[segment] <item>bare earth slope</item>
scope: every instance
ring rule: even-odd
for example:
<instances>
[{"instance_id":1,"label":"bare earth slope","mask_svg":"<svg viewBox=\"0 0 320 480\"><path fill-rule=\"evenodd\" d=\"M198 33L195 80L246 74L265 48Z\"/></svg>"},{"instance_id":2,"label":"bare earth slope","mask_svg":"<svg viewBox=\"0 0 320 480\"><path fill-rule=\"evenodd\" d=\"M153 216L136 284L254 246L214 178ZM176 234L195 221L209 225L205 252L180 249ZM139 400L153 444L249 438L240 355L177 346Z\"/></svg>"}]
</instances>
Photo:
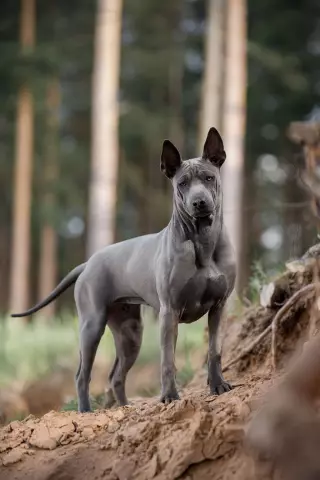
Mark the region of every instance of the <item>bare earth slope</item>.
<instances>
[{"instance_id":1,"label":"bare earth slope","mask_svg":"<svg viewBox=\"0 0 320 480\"><path fill-rule=\"evenodd\" d=\"M200 473L202 478L221 479L248 478L248 463L240 445L241 437L238 430L230 429L230 425L238 423L242 424L250 412L250 401L259 389L259 379L248 379L246 384L221 397L210 397L204 388L193 386L184 391L182 400L168 406L160 405L157 400L137 401L134 406L113 410L80 415L74 412L59 413L51 412L38 420L30 418L22 422L13 422L0 432L1 456L0 479L65 480L80 478L101 479L158 479L197 478Z\"/></svg>"}]
</instances>

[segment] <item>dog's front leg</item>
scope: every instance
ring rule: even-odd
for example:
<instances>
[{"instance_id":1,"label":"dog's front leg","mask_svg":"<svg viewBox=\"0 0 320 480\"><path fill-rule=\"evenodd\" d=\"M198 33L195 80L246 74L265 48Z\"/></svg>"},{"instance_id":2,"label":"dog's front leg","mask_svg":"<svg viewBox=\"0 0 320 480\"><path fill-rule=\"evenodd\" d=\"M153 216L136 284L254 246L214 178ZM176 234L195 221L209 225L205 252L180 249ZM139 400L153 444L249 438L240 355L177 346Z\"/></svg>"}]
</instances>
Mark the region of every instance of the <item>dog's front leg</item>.
<instances>
[{"instance_id":1,"label":"dog's front leg","mask_svg":"<svg viewBox=\"0 0 320 480\"><path fill-rule=\"evenodd\" d=\"M222 374L221 365L221 354L217 350L217 341L219 325L224 305L221 305L214 307L209 311L208 318L209 343L208 356L208 382L210 389L211 394L219 395L232 389L231 385L225 381Z\"/></svg>"},{"instance_id":2,"label":"dog's front leg","mask_svg":"<svg viewBox=\"0 0 320 480\"><path fill-rule=\"evenodd\" d=\"M159 318L160 322L160 335L161 357L161 401L164 403L169 403L174 400L178 400L179 396L177 391L175 379L175 347L177 339L178 327L178 321L176 316L173 311L164 310L160 310Z\"/></svg>"}]
</instances>

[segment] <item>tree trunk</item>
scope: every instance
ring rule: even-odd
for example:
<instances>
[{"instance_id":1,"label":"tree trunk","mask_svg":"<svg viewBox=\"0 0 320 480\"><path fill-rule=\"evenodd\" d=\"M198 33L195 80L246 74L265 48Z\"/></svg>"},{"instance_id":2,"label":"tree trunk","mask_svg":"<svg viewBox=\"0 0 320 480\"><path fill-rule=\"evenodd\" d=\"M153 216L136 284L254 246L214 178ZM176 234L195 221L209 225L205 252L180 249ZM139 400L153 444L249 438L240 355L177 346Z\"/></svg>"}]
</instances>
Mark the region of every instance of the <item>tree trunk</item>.
<instances>
[{"instance_id":1,"label":"tree trunk","mask_svg":"<svg viewBox=\"0 0 320 480\"><path fill-rule=\"evenodd\" d=\"M95 54L93 84L92 131L92 168L89 195L89 213L87 255L89 256L102 247L114 242L118 164L118 121L119 113L118 98L121 40L122 0L99 0L96 25Z\"/></svg>"},{"instance_id":2,"label":"tree trunk","mask_svg":"<svg viewBox=\"0 0 320 480\"><path fill-rule=\"evenodd\" d=\"M246 0L228 0L227 7L226 48L226 80L225 84L223 129L225 148L227 155L226 162L222 168L224 196L224 220L236 253L238 267L240 266L241 252L241 226L242 204L242 189L244 158L245 127L246 117Z\"/></svg>"},{"instance_id":3,"label":"tree trunk","mask_svg":"<svg viewBox=\"0 0 320 480\"><path fill-rule=\"evenodd\" d=\"M28 85L24 84L20 88L18 95L17 114L16 149L14 184L13 222L11 261L10 290L10 309L16 311L23 311L28 307L29 293L29 269L30 235L31 199L32 185L33 143L33 101L32 94ZM22 50L33 49L35 38L35 0L22 0L21 5L21 23L20 38Z\"/></svg>"},{"instance_id":4,"label":"tree trunk","mask_svg":"<svg viewBox=\"0 0 320 480\"><path fill-rule=\"evenodd\" d=\"M201 153L206 136L210 128L214 125L220 132L222 129L222 120L221 115L222 111L224 60L224 30L225 4L224 0L208 0L208 7L205 52L205 59L204 74L202 88L202 102L200 118L199 139L199 153Z\"/></svg>"},{"instance_id":5,"label":"tree trunk","mask_svg":"<svg viewBox=\"0 0 320 480\"><path fill-rule=\"evenodd\" d=\"M59 125L58 120L58 116L60 100L59 83L55 80L50 83L47 92L47 122L46 129L47 133L45 141L44 189L43 202L46 218L44 219L41 231L40 246L39 276L38 295L39 300L43 299L52 291L56 284L57 274L57 237L56 230L53 224L53 219L47 218L48 214L52 216L55 203L55 198L53 190L55 181L58 173L58 157L57 153L58 131ZM40 316L48 319L54 316L55 310L55 302L53 302L42 310Z\"/></svg>"}]
</instances>

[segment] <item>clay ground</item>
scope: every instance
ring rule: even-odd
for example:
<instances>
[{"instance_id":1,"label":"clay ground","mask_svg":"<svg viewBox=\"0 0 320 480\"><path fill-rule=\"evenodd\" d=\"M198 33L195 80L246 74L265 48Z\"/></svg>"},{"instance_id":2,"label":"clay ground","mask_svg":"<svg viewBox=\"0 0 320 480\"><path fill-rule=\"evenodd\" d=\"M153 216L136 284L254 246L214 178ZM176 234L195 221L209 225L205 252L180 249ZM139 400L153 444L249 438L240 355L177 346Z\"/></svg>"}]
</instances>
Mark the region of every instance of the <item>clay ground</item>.
<instances>
[{"instance_id":1,"label":"clay ground","mask_svg":"<svg viewBox=\"0 0 320 480\"><path fill-rule=\"evenodd\" d=\"M31 418L21 422L14 422L2 430L1 434L2 465L0 469L0 479L42 480L46 479L63 480L80 478L120 480L131 479L194 479L198 478L207 479L252 479L253 467L241 444L242 435L240 430L231 428L235 425L243 425L249 414L252 407L252 400L269 382L268 376L243 378L244 385L221 397L213 397L208 395L203 374L193 384L183 391L181 400L168 406L160 405L157 399L139 400L129 407L80 415L74 412L55 413L51 411L39 420Z\"/></svg>"}]
</instances>

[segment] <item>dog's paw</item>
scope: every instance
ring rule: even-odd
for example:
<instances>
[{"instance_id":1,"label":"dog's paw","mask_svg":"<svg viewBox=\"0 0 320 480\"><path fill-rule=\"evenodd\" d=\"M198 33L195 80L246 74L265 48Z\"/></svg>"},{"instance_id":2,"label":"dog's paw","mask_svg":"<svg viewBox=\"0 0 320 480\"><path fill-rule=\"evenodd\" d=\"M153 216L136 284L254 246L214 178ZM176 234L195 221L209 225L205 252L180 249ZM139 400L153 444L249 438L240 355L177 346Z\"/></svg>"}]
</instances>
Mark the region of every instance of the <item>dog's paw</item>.
<instances>
[{"instance_id":1,"label":"dog's paw","mask_svg":"<svg viewBox=\"0 0 320 480\"><path fill-rule=\"evenodd\" d=\"M227 382L223 380L221 380L221 383L210 386L210 393L213 395L220 395L229 391L233 389L232 385L231 385Z\"/></svg>"},{"instance_id":2,"label":"dog's paw","mask_svg":"<svg viewBox=\"0 0 320 480\"><path fill-rule=\"evenodd\" d=\"M168 404L176 400L179 400L180 398L178 393L176 392L169 392L161 395L160 400L162 403L167 404Z\"/></svg>"}]
</instances>

